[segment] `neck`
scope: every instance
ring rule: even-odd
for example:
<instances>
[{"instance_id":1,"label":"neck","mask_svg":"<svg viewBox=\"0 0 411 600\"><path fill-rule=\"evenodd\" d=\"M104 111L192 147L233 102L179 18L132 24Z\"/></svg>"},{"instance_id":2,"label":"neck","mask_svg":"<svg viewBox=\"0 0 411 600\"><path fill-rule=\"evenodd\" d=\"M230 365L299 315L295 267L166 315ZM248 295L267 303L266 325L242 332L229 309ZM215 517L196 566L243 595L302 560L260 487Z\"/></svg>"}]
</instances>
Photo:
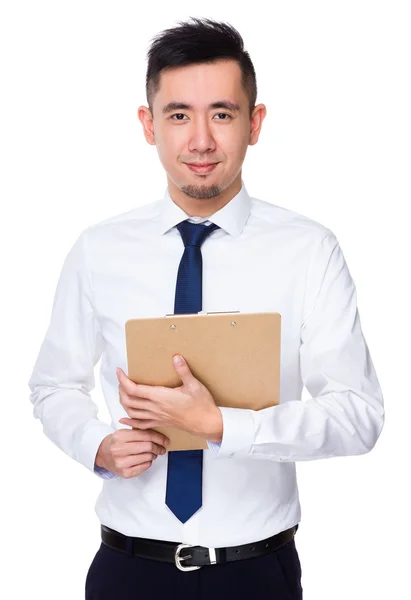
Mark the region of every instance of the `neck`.
<instances>
[{"instance_id":1,"label":"neck","mask_svg":"<svg viewBox=\"0 0 411 600\"><path fill-rule=\"evenodd\" d=\"M232 198L238 194L241 188L241 171L236 178L229 186L216 196L212 198L194 198L187 195L167 176L168 188L170 196L175 204L179 206L184 212L190 216L206 217L213 214L225 206Z\"/></svg>"}]
</instances>

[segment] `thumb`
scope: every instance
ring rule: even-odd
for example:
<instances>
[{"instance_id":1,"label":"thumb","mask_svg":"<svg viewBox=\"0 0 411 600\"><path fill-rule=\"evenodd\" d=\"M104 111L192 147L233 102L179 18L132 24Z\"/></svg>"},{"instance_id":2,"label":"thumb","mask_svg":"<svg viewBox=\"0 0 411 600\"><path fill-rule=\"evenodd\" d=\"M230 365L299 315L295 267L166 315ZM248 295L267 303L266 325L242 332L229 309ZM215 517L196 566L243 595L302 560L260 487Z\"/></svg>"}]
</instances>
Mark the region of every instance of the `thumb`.
<instances>
[{"instance_id":1,"label":"thumb","mask_svg":"<svg viewBox=\"0 0 411 600\"><path fill-rule=\"evenodd\" d=\"M175 355L173 358L173 362L175 369L179 375L183 382L183 384L187 384L191 382L194 378L188 365L184 358L180 355Z\"/></svg>"}]
</instances>

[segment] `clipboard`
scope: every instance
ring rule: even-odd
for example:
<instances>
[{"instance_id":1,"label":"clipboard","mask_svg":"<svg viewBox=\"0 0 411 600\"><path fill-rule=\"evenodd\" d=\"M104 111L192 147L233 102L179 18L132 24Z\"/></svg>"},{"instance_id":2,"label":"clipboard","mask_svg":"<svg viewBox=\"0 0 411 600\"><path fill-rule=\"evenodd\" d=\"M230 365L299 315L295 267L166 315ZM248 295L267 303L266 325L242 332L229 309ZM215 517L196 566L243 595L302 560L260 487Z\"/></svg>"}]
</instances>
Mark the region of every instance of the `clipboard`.
<instances>
[{"instance_id":1,"label":"clipboard","mask_svg":"<svg viewBox=\"0 0 411 600\"><path fill-rule=\"evenodd\" d=\"M176 387L183 384L172 363L172 356L177 353L185 358L193 375L207 387L218 406L258 410L280 404L280 373L281 315L276 312L243 313L239 311L225 312L202 312L183 314L168 314L163 317L129 319L125 324L128 371L128 377L135 383ZM170 438L169 450L185 450L208 449L207 441L203 438L176 428L165 426L152 428Z\"/></svg>"}]
</instances>

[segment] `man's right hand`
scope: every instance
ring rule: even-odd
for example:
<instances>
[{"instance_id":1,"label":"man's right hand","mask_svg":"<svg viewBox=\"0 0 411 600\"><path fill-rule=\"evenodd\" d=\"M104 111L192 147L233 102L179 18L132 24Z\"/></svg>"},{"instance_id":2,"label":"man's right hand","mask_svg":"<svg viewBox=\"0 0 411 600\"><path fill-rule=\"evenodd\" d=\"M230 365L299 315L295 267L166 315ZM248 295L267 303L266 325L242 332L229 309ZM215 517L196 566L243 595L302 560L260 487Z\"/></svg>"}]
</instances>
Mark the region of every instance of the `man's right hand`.
<instances>
[{"instance_id":1,"label":"man's right hand","mask_svg":"<svg viewBox=\"0 0 411 600\"><path fill-rule=\"evenodd\" d=\"M124 478L133 478L149 468L158 455L166 454L166 446L169 442L169 438L160 433L150 429L143 430L137 429L120 429L105 437L101 443L98 450L95 461L96 466L102 467L115 474Z\"/></svg>"}]
</instances>

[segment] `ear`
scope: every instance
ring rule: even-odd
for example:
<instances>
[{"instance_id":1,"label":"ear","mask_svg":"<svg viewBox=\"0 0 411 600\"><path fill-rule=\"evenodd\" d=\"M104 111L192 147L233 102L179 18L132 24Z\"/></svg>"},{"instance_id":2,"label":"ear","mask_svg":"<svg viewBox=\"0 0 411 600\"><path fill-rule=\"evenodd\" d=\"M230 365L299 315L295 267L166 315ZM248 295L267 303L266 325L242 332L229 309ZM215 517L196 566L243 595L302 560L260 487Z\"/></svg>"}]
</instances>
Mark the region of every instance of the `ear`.
<instances>
[{"instance_id":1,"label":"ear","mask_svg":"<svg viewBox=\"0 0 411 600\"><path fill-rule=\"evenodd\" d=\"M254 145L257 143L260 133L263 121L266 115L267 111L265 104L258 104L254 109L252 114L250 126L250 132L249 145Z\"/></svg>"},{"instance_id":2,"label":"ear","mask_svg":"<svg viewBox=\"0 0 411 600\"><path fill-rule=\"evenodd\" d=\"M138 117L143 126L143 130L146 141L151 145L155 145L154 128L153 116L149 108L145 106L139 106L137 113Z\"/></svg>"}]
</instances>

